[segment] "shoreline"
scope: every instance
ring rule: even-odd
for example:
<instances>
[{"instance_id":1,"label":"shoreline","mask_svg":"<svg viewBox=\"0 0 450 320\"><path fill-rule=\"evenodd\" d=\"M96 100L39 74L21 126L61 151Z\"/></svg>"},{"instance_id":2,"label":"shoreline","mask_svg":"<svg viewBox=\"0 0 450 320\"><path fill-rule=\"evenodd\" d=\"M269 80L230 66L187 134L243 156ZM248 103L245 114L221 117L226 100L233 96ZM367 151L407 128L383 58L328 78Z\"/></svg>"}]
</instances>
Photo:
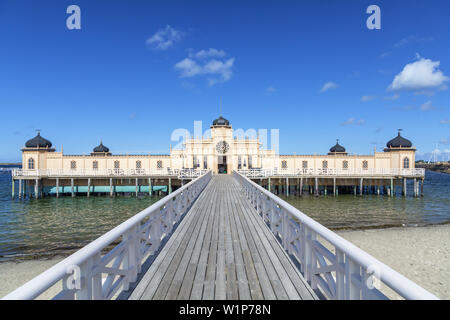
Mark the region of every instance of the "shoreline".
<instances>
[{"instance_id":1,"label":"shoreline","mask_svg":"<svg viewBox=\"0 0 450 320\"><path fill-rule=\"evenodd\" d=\"M450 299L450 249L450 223L445 224L411 227L376 228L360 230L345 229L339 230L334 230L337 234L368 253L380 261L432 293L441 299ZM46 259L36 259L0 262L0 297L4 296L46 270L64 259L62 256L56 256ZM40 299L48 299L57 292L56 288L42 295ZM399 299L398 295L385 291L390 299Z\"/></svg>"}]
</instances>

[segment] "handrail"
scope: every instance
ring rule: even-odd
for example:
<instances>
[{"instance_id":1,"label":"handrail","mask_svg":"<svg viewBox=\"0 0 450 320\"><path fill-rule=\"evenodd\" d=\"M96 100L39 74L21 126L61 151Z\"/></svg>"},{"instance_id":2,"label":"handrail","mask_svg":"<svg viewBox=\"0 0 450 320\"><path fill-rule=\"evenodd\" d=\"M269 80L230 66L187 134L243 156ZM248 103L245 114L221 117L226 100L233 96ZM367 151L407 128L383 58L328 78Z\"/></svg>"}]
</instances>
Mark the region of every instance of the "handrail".
<instances>
[{"instance_id":1,"label":"handrail","mask_svg":"<svg viewBox=\"0 0 450 320\"><path fill-rule=\"evenodd\" d=\"M168 168L164 169L91 169L38 169L34 170L20 169L12 169L12 177L34 177L38 178L43 177L134 177L167 176L171 176L183 178L194 178L204 174L209 170L203 169L173 169Z\"/></svg>"},{"instance_id":2,"label":"handrail","mask_svg":"<svg viewBox=\"0 0 450 320\"><path fill-rule=\"evenodd\" d=\"M406 299L439 299L432 294L354 245L306 215L291 205L244 176L237 172L233 172L234 176L238 179L251 203L269 226L272 232L281 239L282 244L286 251L300 263L302 271L307 281L312 285L313 289L319 289L326 297L334 299L383 299L388 298L370 283L377 279ZM318 236L328 242L334 249L334 253L317 240Z\"/></svg>"},{"instance_id":3,"label":"handrail","mask_svg":"<svg viewBox=\"0 0 450 320\"><path fill-rule=\"evenodd\" d=\"M425 173L425 169L421 168L411 168L407 169L397 168L370 168L366 169L360 168L340 169L332 168L320 168L298 169L262 169L240 169L236 171L250 178L282 177L292 176L299 177L305 176L310 177L350 177L354 176L361 177L367 176L374 177L378 176L383 177L390 176L395 177L399 176L406 177L424 177Z\"/></svg>"},{"instance_id":4,"label":"handrail","mask_svg":"<svg viewBox=\"0 0 450 320\"><path fill-rule=\"evenodd\" d=\"M111 299L120 289L127 290L130 283L134 282L141 271L142 264L149 256L157 253L164 238L169 237L174 226L189 209L211 178L211 171L183 186L132 217L90 243L76 252L7 295L2 299L34 299L58 282L62 280L62 291L53 299ZM120 238L119 243L112 248L108 247ZM106 280L102 282L102 274L107 274ZM108 252L102 255L103 250Z\"/></svg>"}]
</instances>

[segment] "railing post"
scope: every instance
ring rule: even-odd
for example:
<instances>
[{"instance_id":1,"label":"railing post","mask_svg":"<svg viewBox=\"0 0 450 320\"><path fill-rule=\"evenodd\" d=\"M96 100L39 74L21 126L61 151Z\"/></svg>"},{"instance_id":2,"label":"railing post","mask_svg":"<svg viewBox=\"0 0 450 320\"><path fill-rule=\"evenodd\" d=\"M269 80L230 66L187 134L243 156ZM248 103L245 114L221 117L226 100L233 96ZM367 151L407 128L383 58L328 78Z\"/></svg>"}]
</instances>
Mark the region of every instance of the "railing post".
<instances>
[{"instance_id":1,"label":"railing post","mask_svg":"<svg viewBox=\"0 0 450 320\"><path fill-rule=\"evenodd\" d=\"M81 282L81 286L80 290L77 290L75 294L77 300L91 300L92 298L92 277L93 257L89 258L83 263L79 266L80 275L79 275Z\"/></svg>"},{"instance_id":2,"label":"railing post","mask_svg":"<svg viewBox=\"0 0 450 320\"><path fill-rule=\"evenodd\" d=\"M336 298L337 300L341 300L345 299L345 267L344 254L341 250L337 249L336 250Z\"/></svg>"},{"instance_id":3,"label":"railing post","mask_svg":"<svg viewBox=\"0 0 450 320\"><path fill-rule=\"evenodd\" d=\"M346 300L361 300L361 288L354 283L353 277L356 277L360 282L361 278L360 266L358 265L351 259L346 256L345 271L346 290L345 294Z\"/></svg>"},{"instance_id":4,"label":"railing post","mask_svg":"<svg viewBox=\"0 0 450 320\"><path fill-rule=\"evenodd\" d=\"M125 237L126 245L127 247L124 259L124 268L128 274L124 280L124 290L128 290L130 283L136 281L138 272L139 254L140 249L139 244L138 225L134 225L127 233Z\"/></svg>"},{"instance_id":5,"label":"railing post","mask_svg":"<svg viewBox=\"0 0 450 320\"><path fill-rule=\"evenodd\" d=\"M103 299L102 292L102 273L100 272L95 272L92 276L92 299L95 300L101 300ZM98 252L93 258L93 267L99 266L101 261L101 252Z\"/></svg>"}]
</instances>

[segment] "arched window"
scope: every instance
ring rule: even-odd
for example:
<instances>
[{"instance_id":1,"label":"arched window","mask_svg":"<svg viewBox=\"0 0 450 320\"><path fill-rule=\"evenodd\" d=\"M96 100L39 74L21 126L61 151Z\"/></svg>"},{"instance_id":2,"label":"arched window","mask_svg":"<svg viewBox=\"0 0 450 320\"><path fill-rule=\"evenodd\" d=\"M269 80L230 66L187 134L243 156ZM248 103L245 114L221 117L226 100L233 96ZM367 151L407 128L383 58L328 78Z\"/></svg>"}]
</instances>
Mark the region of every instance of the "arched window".
<instances>
[{"instance_id":1,"label":"arched window","mask_svg":"<svg viewBox=\"0 0 450 320\"><path fill-rule=\"evenodd\" d=\"M114 167L115 169L119 169L120 167L120 161L114 161Z\"/></svg>"},{"instance_id":2,"label":"arched window","mask_svg":"<svg viewBox=\"0 0 450 320\"><path fill-rule=\"evenodd\" d=\"M29 170L33 170L35 169L35 165L34 160L33 158L29 158L28 161L28 168Z\"/></svg>"},{"instance_id":3,"label":"arched window","mask_svg":"<svg viewBox=\"0 0 450 320\"><path fill-rule=\"evenodd\" d=\"M322 163L322 167L323 169L327 169L328 167L328 162L327 161L323 161Z\"/></svg>"},{"instance_id":4,"label":"arched window","mask_svg":"<svg viewBox=\"0 0 450 320\"><path fill-rule=\"evenodd\" d=\"M74 170L76 169L76 161L71 161L70 166L71 169Z\"/></svg>"},{"instance_id":5,"label":"arched window","mask_svg":"<svg viewBox=\"0 0 450 320\"><path fill-rule=\"evenodd\" d=\"M405 157L403 160L403 168L409 168L409 162L410 162L408 157Z\"/></svg>"},{"instance_id":6,"label":"arched window","mask_svg":"<svg viewBox=\"0 0 450 320\"><path fill-rule=\"evenodd\" d=\"M368 170L368 160L367 162L366 160L362 162L362 168L366 170L367 168Z\"/></svg>"},{"instance_id":7,"label":"arched window","mask_svg":"<svg viewBox=\"0 0 450 320\"><path fill-rule=\"evenodd\" d=\"M141 169L142 168L142 164L141 161L137 160L139 161L136 161L136 169Z\"/></svg>"},{"instance_id":8,"label":"arched window","mask_svg":"<svg viewBox=\"0 0 450 320\"><path fill-rule=\"evenodd\" d=\"M98 161L93 161L92 166L93 169L96 170L98 169Z\"/></svg>"},{"instance_id":9,"label":"arched window","mask_svg":"<svg viewBox=\"0 0 450 320\"><path fill-rule=\"evenodd\" d=\"M344 169L348 169L348 161L344 160L342 164L342 168Z\"/></svg>"}]
</instances>

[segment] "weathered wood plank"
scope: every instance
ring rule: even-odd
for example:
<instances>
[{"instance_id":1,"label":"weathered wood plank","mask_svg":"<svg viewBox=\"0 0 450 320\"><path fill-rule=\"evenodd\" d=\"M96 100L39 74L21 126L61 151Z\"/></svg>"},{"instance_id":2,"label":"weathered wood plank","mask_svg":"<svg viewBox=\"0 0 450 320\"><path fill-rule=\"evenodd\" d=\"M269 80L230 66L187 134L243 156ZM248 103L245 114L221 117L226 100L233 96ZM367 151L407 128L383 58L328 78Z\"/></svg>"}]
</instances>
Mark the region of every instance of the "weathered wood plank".
<instances>
[{"instance_id":1,"label":"weathered wood plank","mask_svg":"<svg viewBox=\"0 0 450 320\"><path fill-rule=\"evenodd\" d=\"M286 253L243 194L240 185L232 176L214 176L187 214L132 293L130 299L292 299L317 299L315 295Z\"/></svg>"}]
</instances>

